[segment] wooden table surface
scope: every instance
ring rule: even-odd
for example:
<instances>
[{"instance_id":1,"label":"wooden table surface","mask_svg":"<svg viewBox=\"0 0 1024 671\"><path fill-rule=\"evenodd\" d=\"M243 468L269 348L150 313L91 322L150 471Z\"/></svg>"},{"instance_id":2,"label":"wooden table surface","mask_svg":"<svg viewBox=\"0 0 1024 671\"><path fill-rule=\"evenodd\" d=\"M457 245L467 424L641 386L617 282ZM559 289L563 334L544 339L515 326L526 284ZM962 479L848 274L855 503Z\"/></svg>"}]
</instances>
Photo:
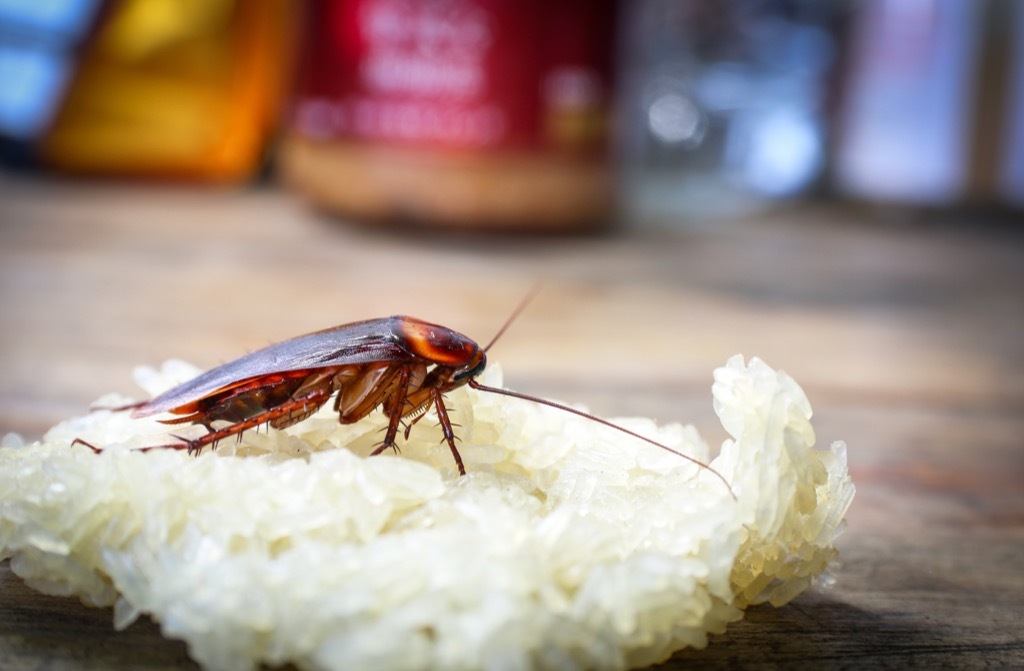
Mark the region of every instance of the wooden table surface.
<instances>
[{"instance_id":1,"label":"wooden table surface","mask_svg":"<svg viewBox=\"0 0 1024 671\"><path fill-rule=\"evenodd\" d=\"M780 211L744 221L701 223L673 233L627 233L591 238L494 238L353 227L317 214L274 188L227 190L37 180L0 173L0 432L15 431L32 440L62 418L84 413L92 400L109 390L134 394L132 366L179 357L207 367L286 336L372 316L403 313L437 321L486 342L536 280L545 289L493 350L512 388L589 404L598 413L694 422L714 444L725 437L711 410L711 372L733 354L756 355L796 377L811 399L819 442L845 439L857 493L840 547L844 564L834 587L817 587L783 608L757 607L703 651L682 651L665 668L795 668L1024 668L1024 295L1024 222L943 215L898 222L832 206ZM112 613L27 589L0 563L0 669L194 669L182 643L164 640L146 618L119 634L111 627Z\"/></svg>"}]
</instances>

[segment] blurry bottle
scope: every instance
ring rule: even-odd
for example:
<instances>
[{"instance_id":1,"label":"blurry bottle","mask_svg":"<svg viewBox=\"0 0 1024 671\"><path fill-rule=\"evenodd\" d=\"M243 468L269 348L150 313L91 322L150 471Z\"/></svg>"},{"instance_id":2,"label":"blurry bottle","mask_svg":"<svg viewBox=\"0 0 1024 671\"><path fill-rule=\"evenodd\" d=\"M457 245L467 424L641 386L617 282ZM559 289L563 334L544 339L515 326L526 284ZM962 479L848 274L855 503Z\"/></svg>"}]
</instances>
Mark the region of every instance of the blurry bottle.
<instances>
[{"instance_id":1,"label":"blurry bottle","mask_svg":"<svg viewBox=\"0 0 1024 671\"><path fill-rule=\"evenodd\" d=\"M869 0L861 5L855 19L850 44L850 63L840 118L835 170L836 181L843 192L873 200L940 204L960 199L968 178L971 97L980 33L980 4L972 0L921 0L913 2L895 2L891 0Z\"/></svg>"},{"instance_id":2,"label":"blurry bottle","mask_svg":"<svg viewBox=\"0 0 1024 671\"><path fill-rule=\"evenodd\" d=\"M289 136L284 146L283 165L289 182L316 203L334 211L366 220L415 222L421 225L481 229L565 230L590 228L606 220L612 196L607 147L612 65L613 0L323 0L312 4L309 36Z\"/></svg>"},{"instance_id":3,"label":"blurry bottle","mask_svg":"<svg viewBox=\"0 0 1024 671\"><path fill-rule=\"evenodd\" d=\"M872 201L913 205L944 206L970 202L1024 205L1024 2L1004 0L870 0L858 4L850 44L849 71L843 96L836 147L835 174L837 188L844 193Z\"/></svg>"},{"instance_id":4,"label":"blurry bottle","mask_svg":"<svg viewBox=\"0 0 1024 671\"><path fill-rule=\"evenodd\" d=\"M836 23L840 13L838 3L818 0L635 0L626 5L619 109L623 122L621 157L624 214L638 225L668 226L691 225L695 221L758 211L775 200L803 194L817 182L825 166L827 81L834 70L837 51Z\"/></svg>"},{"instance_id":5,"label":"blurry bottle","mask_svg":"<svg viewBox=\"0 0 1024 671\"><path fill-rule=\"evenodd\" d=\"M245 179L261 166L268 141L275 129L299 23L295 5L287 0L111 0L103 3L40 3L51 9L91 6L98 18L90 35L70 52L57 77L52 77L48 103L39 107L32 122L21 126L21 139L41 165L76 172L228 180ZM45 6L40 13L23 8L13 14L46 15ZM44 39L36 51L45 53L49 47Z\"/></svg>"},{"instance_id":6,"label":"blurry bottle","mask_svg":"<svg viewBox=\"0 0 1024 671\"><path fill-rule=\"evenodd\" d=\"M997 191L1006 202L1024 210L1024 2L1012 3L1012 12L1005 24L1010 33L1004 44L1008 55L1006 97L1003 137L1006 141L999 145L1001 149L998 161L999 169L996 184Z\"/></svg>"},{"instance_id":7,"label":"blurry bottle","mask_svg":"<svg viewBox=\"0 0 1024 671\"><path fill-rule=\"evenodd\" d=\"M0 0L0 160L7 165L33 165L38 142L52 122L76 68L77 58L84 42L97 24L102 8L101 0L80 0L76 2L7 2Z\"/></svg>"}]
</instances>

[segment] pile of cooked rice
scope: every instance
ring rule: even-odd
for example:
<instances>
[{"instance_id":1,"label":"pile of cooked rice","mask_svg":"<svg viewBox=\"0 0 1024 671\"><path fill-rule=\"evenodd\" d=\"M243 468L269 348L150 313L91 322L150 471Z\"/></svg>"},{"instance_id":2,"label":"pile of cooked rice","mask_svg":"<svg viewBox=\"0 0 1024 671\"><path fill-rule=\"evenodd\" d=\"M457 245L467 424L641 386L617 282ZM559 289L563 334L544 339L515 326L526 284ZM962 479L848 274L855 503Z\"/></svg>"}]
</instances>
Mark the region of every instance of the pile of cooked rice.
<instances>
[{"instance_id":1,"label":"pile of cooked rice","mask_svg":"<svg viewBox=\"0 0 1024 671\"><path fill-rule=\"evenodd\" d=\"M368 458L386 421L379 413L351 426L340 426L329 408L285 431L252 431L196 458L175 450L133 451L129 448L168 442L167 426L123 412L98 411L53 427L41 442L25 445L9 435L0 449L0 555L27 584L47 594L78 595L85 604L114 607L114 626L124 628L144 612L159 622L165 636L186 640L192 657L209 669L238 670L292 663L302 669L419 668L565 669L641 667L664 660L685 646L702 647L753 603L785 604L829 568L853 492L842 442L815 451L809 402L795 381L755 359L747 365L738 355L715 372L714 409L732 437L710 464L730 482L738 502L713 474L677 456L582 418L528 402L461 389L447 395L469 475L458 477L450 452L428 415L414 428L400 455ZM648 419L616 421L708 463L710 451L692 426L657 426ZM161 371L139 370L140 385L154 395L199 372L183 363L168 362ZM76 436L107 448L100 454L70 443ZM500 371L493 364L481 381L500 386ZM107 406L128 400L109 396Z\"/></svg>"}]
</instances>

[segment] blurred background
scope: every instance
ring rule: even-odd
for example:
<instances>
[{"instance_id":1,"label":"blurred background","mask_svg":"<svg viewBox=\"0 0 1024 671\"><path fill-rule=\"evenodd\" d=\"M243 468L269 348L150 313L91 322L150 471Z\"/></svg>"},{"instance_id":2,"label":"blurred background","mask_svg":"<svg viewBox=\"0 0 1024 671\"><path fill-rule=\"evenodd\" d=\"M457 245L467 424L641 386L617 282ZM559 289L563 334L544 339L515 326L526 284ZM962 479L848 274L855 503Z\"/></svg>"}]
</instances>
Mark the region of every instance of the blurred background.
<instances>
[{"instance_id":1,"label":"blurred background","mask_svg":"<svg viewBox=\"0 0 1024 671\"><path fill-rule=\"evenodd\" d=\"M728 0L553 1L275 0L3 0L0 4L0 127L3 164L25 171L226 185L264 180L356 221L384 221L481 230L583 230L606 226L674 226L762 210L783 201L824 197L916 207L988 206L1019 211L1024 204L1024 10L1016 0Z\"/></svg>"},{"instance_id":2,"label":"blurred background","mask_svg":"<svg viewBox=\"0 0 1024 671\"><path fill-rule=\"evenodd\" d=\"M810 397L820 444L845 438L858 491L840 547L845 560L837 587L801 597L797 608L755 610L716 646L680 655L678 664L743 668L756 659L775 669L849 664L933 668L1024 665L1018 615L1024 611L1024 448L1024 0L0 0L0 429L33 440L112 390L139 398L131 369L177 357L206 368L292 335L372 317L403 313L442 323L485 344L537 282L543 289L490 354L512 389L589 405L598 414L695 423L713 447L726 437L710 404L711 371L735 353L756 356L794 376ZM192 668L185 652L149 622L115 635L106 613L86 615L64 600L41 601L0 565L0 647L17 668L81 668L81 658L107 668Z\"/></svg>"}]
</instances>

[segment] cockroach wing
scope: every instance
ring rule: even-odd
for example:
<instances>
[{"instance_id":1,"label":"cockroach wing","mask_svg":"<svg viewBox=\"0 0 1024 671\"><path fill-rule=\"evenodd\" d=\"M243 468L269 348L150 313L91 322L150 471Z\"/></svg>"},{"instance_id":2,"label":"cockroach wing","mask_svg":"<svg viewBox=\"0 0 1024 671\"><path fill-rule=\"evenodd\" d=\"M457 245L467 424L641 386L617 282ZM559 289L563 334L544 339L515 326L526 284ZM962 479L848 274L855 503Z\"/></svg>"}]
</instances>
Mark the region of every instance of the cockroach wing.
<instances>
[{"instance_id":1,"label":"cockroach wing","mask_svg":"<svg viewBox=\"0 0 1024 671\"><path fill-rule=\"evenodd\" d=\"M328 367L379 362L397 362L415 359L415 355L406 346L406 342L399 330L404 317L389 317L342 325L281 341L205 372L195 378L156 397L135 410L132 416L142 417L172 410L207 397L219 391L259 377L297 370L313 370Z\"/></svg>"}]
</instances>

